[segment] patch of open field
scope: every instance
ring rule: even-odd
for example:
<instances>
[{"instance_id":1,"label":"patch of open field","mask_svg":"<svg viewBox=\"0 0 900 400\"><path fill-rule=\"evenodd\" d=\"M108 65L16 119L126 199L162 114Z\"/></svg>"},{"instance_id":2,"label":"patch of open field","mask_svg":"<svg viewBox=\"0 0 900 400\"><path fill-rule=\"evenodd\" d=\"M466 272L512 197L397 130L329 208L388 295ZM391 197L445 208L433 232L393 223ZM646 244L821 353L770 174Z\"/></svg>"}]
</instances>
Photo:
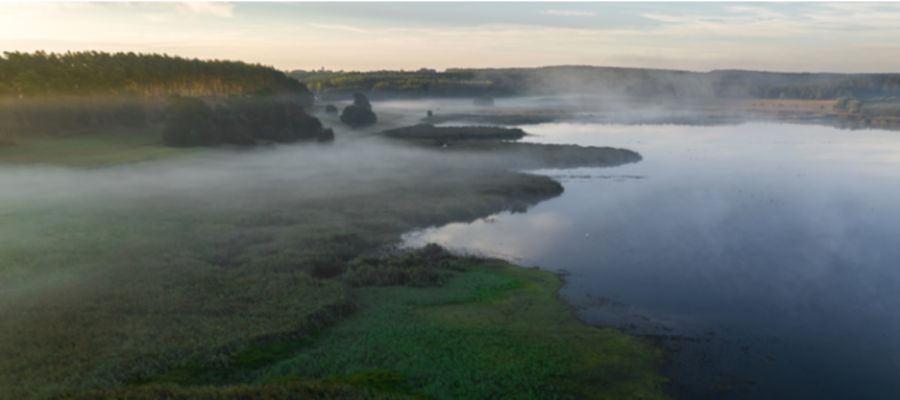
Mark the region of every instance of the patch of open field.
<instances>
[{"instance_id":1,"label":"patch of open field","mask_svg":"<svg viewBox=\"0 0 900 400\"><path fill-rule=\"evenodd\" d=\"M29 165L41 164L80 167L98 167L183 156L203 151L199 149L174 148L162 146L158 130L148 129L141 132L89 132L59 136L45 136L37 135L0 138L0 165L6 164Z\"/></svg>"}]
</instances>

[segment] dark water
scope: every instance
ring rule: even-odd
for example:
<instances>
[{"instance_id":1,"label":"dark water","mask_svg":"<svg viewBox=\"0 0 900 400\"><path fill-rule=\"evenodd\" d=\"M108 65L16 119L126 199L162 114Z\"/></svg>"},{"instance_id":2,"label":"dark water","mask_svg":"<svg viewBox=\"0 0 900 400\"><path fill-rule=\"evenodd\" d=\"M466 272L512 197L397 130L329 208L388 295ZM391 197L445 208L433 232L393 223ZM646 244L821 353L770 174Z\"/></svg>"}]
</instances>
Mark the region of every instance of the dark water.
<instances>
[{"instance_id":1,"label":"dark water","mask_svg":"<svg viewBox=\"0 0 900 400\"><path fill-rule=\"evenodd\" d=\"M673 360L666 372L674 379L673 390L678 398L831 399L900 399L900 132L840 130L823 126L756 123L726 126L618 125L556 123L524 126L532 141L625 147L642 153L643 162L618 168L538 171L558 178L565 185L565 193L522 214L501 214L470 224L453 224L407 235L409 244L437 242L452 248L504 257L550 270L564 269L569 273L562 294L588 322L618 325L629 332L673 336L665 341Z\"/></svg>"}]
</instances>

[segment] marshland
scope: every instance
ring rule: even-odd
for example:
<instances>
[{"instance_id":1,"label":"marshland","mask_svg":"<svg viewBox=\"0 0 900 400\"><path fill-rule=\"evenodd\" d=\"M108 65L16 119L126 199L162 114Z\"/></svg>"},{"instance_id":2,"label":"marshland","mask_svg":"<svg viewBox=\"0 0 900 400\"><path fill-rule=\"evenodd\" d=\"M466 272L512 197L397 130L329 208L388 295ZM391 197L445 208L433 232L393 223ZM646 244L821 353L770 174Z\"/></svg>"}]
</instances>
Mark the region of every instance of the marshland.
<instances>
[{"instance_id":1,"label":"marshland","mask_svg":"<svg viewBox=\"0 0 900 400\"><path fill-rule=\"evenodd\" d=\"M693 5L687 14L668 5L528 3L512 8L495 4L423 4L75 3L0 6L0 213L0 399L395 399L647 399L890 398L900 391L898 342L900 203L900 75L889 71L897 12L889 5ZM858 52L861 37L883 54L881 58ZM823 36L833 38L829 50L809 44ZM781 51L807 56L771 57L776 41ZM863 32L841 18L867 21Z\"/></svg>"}]
</instances>

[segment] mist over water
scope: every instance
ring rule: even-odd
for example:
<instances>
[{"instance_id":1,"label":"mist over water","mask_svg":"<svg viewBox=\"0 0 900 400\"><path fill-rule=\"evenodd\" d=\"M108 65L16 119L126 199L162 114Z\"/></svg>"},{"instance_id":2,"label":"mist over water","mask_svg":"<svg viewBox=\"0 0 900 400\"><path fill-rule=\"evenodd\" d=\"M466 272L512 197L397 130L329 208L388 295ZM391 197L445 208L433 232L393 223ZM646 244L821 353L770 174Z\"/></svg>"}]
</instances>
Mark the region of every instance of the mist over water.
<instances>
[{"instance_id":1,"label":"mist over water","mask_svg":"<svg viewBox=\"0 0 900 400\"><path fill-rule=\"evenodd\" d=\"M562 296L577 307L579 314L589 322L619 326L631 332L680 337L666 340L673 360L667 371L674 380L673 389L680 398L890 398L900 391L896 370L900 370L900 293L900 144L894 131L849 131L820 126L769 123L711 126L663 125L608 125L575 121L523 126L534 142L617 146L639 151L644 161L616 168L535 171L561 179L566 191L561 197L539 204L525 214L499 214L471 224L452 224L409 234L408 244L435 242L457 249L508 258L549 270L565 269L568 273Z\"/></svg>"},{"instance_id":2,"label":"mist over water","mask_svg":"<svg viewBox=\"0 0 900 400\"><path fill-rule=\"evenodd\" d=\"M436 242L458 250L498 256L568 274L561 295L590 323L618 326L632 333L664 336L672 358L667 370L678 398L890 398L900 391L896 371L900 370L900 266L900 145L895 132L873 130L851 131L813 125L762 123L696 126L653 123L671 116L692 118L693 112L660 105L627 110L629 106L576 96L562 99L538 97L500 100L493 113L540 109L566 113L565 121L521 126L529 134L524 141L620 147L640 152L644 161L619 167L532 171L562 181L566 193L518 214L501 213L470 224L451 224L408 234L408 245ZM98 169L3 165L0 174L0 214L8 217L0 235L10 252L38 243L53 251L35 252L53 274L16 267L0 274L0 310L41 296L54 285L78 287L92 279L93 246L78 254L88 267L73 269L71 257L59 261L51 256L73 239L100 229L105 218L128 218L132 211L186 220L196 214L218 215L251 211L254 219L269 211L285 217L297 214L293 205L351 199L375 192L390 196L428 182L443 171L497 167L497 154L442 154L375 138L375 130L338 130L335 144L284 146L237 151L220 149L178 160L155 161ZM469 100L375 101L381 128L418 123L428 109L440 114L484 112ZM149 216L146 224L135 224L84 240L103 252L105 237L130 233L141 239L159 236ZM472 125L463 118L445 125ZM610 114L626 125L608 123Z\"/></svg>"}]
</instances>

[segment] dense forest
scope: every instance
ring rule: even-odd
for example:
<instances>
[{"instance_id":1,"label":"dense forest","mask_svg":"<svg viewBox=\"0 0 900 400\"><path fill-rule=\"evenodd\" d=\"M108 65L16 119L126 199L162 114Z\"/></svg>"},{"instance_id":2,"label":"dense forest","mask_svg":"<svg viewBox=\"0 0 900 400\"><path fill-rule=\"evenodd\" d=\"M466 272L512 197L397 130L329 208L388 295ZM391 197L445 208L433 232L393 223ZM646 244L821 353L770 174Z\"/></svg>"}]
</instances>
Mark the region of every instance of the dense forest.
<instances>
[{"instance_id":1,"label":"dense forest","mask_svg":"<svg viewBox=\"0 0 900 400\"><path fill-rule=\"evenodd\" d=\"M450 69L440 72L434 70L353 72L333 71L293 71L290 75L306 83L312 90L322 94L362 91L375 95L426 96L463 96L472 97L484 95L505 96L591 93L641 97L706 99L711 98L778 98L801 99L836 99L844 96L865 99L900 97L900 74L781 73L734 70L718 70L709 72L581 66L557 66L555 67L491 69Z\"/></svg>"},{"instance_id":2,"label":"dense forest","mask_svg":"<svg viewBox=\"0 0 900 400\"><path fill-rule=\"evenodd\" d=\"M112 96L127 95L154 97L176 94L187 96L211 96L253 94L283 94L288 93L304 95L310 93L304 85L274 68L232 61L188 59L157 54L86 52L48 53L40 51L35 53L4 52L0 59L0 97L20 98L73 95L77 96L92 95Z\"/></svg>"},{"instance_id":3,"label":"dense forest","mask_svg":"<svg viewBox=\"0 0 900 400\"><path fill-rule=\"evenodd\" d=\"M167 125L166 143L179 146L204 145L223 143L249 144L259 140L288 141L325 138L329 134L316 119L306 114L302 109L313 104L313 94L300 82L271 67L231 61L188 59L156 54L90 52L40 53L5 52L0 58L0 137L39 134L70 134L124 127L136 128L163 123ZM198 112L193 118L184 118L185 110Z\"/></svg>"}]
</instances>

